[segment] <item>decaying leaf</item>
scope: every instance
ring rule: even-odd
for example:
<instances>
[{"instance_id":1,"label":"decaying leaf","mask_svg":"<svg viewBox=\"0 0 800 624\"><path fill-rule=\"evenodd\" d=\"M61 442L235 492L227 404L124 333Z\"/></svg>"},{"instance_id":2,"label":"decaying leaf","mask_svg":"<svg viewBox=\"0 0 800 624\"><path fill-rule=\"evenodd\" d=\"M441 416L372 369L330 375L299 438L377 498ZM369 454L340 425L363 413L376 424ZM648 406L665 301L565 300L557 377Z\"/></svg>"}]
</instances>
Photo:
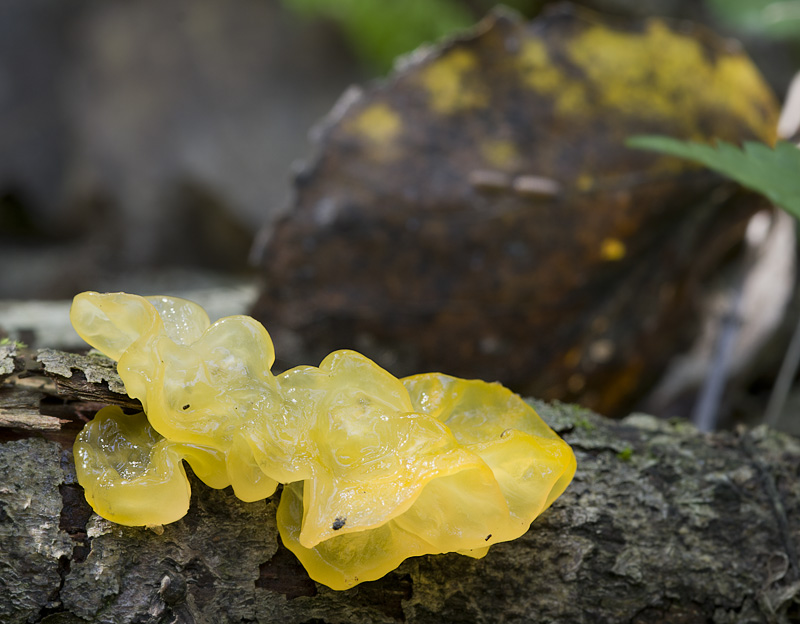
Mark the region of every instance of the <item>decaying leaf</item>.
<instances>
[{"instance_id":1,"label":"decaying leaf","mask_svg":"<svg viewBox=\"0 0 800 624\"><path fill-rule=\"evenodd\" d=\"M577 401L609 414L625 409L652 381L670 357L690 336L697 283L741 235L744 221L756 207L749 201L726 201L719 177L679 161L626 148L623 141L634 134L664 134L681 138L772 141L778 112L774 98L745 54L704 29L655 19L621 25L566 5L529 23L502 12L486 18L473 33L435 49L415 53L387 82L345 95L320 132L317 159L297 176L295 205L273 229L263 256L264 290L254 312L273 334L280 354L292 353L283 365L315 361L333 348L360 348L397 374L433 370L466 377L496 379L535 396Z\"/></svg>"}]
</instances>

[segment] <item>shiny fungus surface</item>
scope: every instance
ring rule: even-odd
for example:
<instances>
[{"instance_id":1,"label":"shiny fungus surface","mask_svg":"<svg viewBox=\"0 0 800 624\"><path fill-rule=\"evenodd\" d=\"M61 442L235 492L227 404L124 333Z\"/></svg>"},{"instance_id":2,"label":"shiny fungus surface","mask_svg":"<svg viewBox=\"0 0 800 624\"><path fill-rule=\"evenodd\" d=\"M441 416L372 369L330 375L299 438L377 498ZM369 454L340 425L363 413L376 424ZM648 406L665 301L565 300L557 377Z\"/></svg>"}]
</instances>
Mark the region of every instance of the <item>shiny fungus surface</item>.
<instances>
[{"instance_id":1,"label":"shiny fungus surface","mask_svg":"<svg viewBox=\"0 0 800 624\"><path fill-rule=\"evenodd\" d=\"M531 522L566 489L576 468L573 452L520 397L498 384L431 373L399 379L358 353L345 350L333 352L317 366L301 366L273 376L274 349L265 328L248 316L227 317L211 324L205 312L194 303L176 298L88 292L76 296L70 313L74 328L89 344L118 362L118 370L130 396L141 400L145 413L127 415L117 407L104 408L83 430L74 444L78 478L94 511L109 520L126 525L157 525L179 520L188 510L190 490L183 459L203 482L214 488L231 487L240 500L255 501L272 495L280 482L284 486L278 511L278 525L283 542L299 558L313 579L338 590L381 577L411 556L451 552L482 558L492 544L517 538L527 531Z\"/></svg>"}]
</instances>

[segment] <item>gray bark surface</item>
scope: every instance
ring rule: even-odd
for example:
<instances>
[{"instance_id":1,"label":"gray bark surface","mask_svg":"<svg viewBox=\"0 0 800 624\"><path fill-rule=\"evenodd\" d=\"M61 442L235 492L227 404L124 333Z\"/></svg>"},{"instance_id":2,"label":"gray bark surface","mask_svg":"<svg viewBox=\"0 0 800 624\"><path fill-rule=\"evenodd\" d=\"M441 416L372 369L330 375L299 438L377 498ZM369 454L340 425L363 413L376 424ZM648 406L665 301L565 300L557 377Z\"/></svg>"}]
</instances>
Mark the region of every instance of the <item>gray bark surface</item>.
<instances>
[{"instance_id":1,"label":"gray bark surface","mask_svg":"<svg viewBox=\"0 0 800 624\"><path fill-rule=\"evenodd\" d=\"M339 593L311 581L293 555L280 544L275 523L276 497L255 503L241 503L229 489L214 491L193 478L190 513L161 532L112 524L91 512L74 477L70 443L83 421L102 403L130 404L96 356L80 359L53 351L38 355L60 384L31 383L39 375L28 358L28 378L12 375L0 389L0 415L11 404L57 421L58 429L10 423L0 424L0 622L78 623L83 622L223 623L230 622L399 622L428 623L453 622L709 622L730 623L799 621L800 605L797 545L800 531L800 440L765 428L704 435L688 424L635 415L615 422L574 406L533 402L542 417L574 447L579 469L568 491L519 540L494 546L480 561L454 554L412 558L382 579Z\"/></svg>"}]
</instances>

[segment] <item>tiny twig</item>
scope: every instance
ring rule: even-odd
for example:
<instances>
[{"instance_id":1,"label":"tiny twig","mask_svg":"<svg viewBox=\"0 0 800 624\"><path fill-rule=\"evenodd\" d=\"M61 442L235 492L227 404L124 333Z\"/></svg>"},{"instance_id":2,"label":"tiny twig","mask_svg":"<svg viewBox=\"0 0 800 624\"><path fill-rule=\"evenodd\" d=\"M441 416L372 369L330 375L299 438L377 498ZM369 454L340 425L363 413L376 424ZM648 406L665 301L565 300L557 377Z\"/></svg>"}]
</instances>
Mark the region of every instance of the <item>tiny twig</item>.
<instances>
[{"instance_id":1,"label":"tiny twig","mask_svg":"<svg viewBox=\"0 0 800 624\"><path fill-rule=\"evenodd\" d=\"M741 325L740 312L744 286L743 278L734 290L733 295L732 309L724 315L720 333L713 356L710 373L703 386L692 416L692 420L701 432L709 432L715 429L718 417L722 394L728 378L731 357Z\"/></svg>"},{"instance_id":2,"label":"tiny twig","mask_svg":"<svg viewBox=\"0 0 800 624\"><path fill-rule=\"evenodd\" d=\"M777 428L780 421L782 412L800 363L800 319L798 319L791 341L783 360L765 412L765 422L769 427Z\"/></svg>"}]
</instances>

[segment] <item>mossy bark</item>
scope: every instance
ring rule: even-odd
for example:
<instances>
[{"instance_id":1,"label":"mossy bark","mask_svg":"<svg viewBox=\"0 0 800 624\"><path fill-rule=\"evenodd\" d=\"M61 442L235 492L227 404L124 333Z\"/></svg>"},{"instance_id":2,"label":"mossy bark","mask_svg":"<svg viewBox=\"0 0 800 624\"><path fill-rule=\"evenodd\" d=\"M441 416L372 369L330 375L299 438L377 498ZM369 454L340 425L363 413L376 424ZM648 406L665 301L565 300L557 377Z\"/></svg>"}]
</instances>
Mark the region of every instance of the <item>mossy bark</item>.
<instances>
[{"instance_id":1,"label":"mossy bark","mask_svg":"<svg viewBox=\"0 0 800 624\"><path fill-rule=\"evenodd\" d=\"M228 490L214 491L193 479L192 505L186 517L160 531L114 525L91 513L76 482L69 443L83 418L100 402L129 402L105 373L98 379L87 368L99 364L51 351L41 356L50 371L71 372L89 394L72 389L64 377L58 387L23 388L13 375L0 390L4 404L28 401L30 409L57 414L60 431L6 426L0 446L0 533L0 621L61 623L94 622L400 622L789 622L800 616L797 542L800 535L800 440L764 428L704 435L685 423L662 421L640 414L615 422L573 406L533 402L540 414L574 447L579 468L571 487L519 540L494 546L485 558L476 560L454 554L412 558L382 579L339 593L311 581L301 566L280 543L275 524L276 499L244 504Z\"/></svg>"}]
</instances>

